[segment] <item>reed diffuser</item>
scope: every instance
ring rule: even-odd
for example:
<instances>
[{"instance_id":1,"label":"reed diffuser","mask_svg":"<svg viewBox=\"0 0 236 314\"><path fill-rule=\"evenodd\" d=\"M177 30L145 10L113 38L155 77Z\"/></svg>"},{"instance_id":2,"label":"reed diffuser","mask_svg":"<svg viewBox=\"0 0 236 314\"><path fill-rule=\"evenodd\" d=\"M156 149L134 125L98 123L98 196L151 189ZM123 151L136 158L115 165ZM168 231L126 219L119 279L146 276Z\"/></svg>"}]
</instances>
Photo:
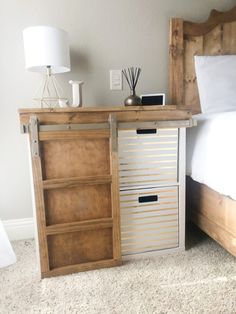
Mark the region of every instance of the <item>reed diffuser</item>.
<instances>
[{"instance_id":1,"label":"reed diffuser","mask_svg":"<svg viewBox=\"0 0 236 314\"><path fill-rule=\"evenodd\" d=\"M130 88L132 94L128 97L126 98L124 102L125 106L137 106L141 105L141 98L138 96L137 96L135 91L138 80L141 72L141 68L135 67L131 67L127 69L123 69L122 72Z\"/></svg>"}]
</instances>

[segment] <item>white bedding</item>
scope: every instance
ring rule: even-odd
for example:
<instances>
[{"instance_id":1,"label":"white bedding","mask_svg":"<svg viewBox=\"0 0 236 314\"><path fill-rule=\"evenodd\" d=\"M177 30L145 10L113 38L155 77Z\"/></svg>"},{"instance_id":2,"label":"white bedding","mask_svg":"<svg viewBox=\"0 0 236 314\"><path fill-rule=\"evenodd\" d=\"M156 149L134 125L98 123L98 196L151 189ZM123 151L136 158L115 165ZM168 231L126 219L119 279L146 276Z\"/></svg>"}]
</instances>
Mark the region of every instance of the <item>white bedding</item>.
<instances>
[{"instance_id":1,"label":"white bedding","mask_svg":"<svg viewBox=\"0 0 236 314\"><path fill-rule=\"evenodd\" d=\"M212 114L202 114L194 116L198 123L198 126L187 130L187 174L191 176L195 180L206 185L220 193L230 197L236 200L236 111L227 112Z\"/></svg>"}]
</instances>

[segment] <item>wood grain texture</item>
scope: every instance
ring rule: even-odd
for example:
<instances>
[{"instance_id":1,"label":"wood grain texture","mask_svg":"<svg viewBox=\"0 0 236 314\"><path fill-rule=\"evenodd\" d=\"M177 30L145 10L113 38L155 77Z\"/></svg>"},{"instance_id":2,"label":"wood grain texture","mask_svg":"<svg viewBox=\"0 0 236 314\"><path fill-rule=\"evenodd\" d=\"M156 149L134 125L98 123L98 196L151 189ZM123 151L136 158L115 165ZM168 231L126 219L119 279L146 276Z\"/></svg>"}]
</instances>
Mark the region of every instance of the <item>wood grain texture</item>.
<instances>
[{"instance_id":1,"label":"wood grain texture","mask_svg":"<svg viewBox=\"0 0 236 314\"><path fill-rule=\"evenodd\" d=\"M46 235L45 231L46 221L45 215L44 202L42 184L42 175L40 157L33 157L32 160L32 167L34 180L35 202L36 207L37 227L39 243L40 248L41 252L40 257L40 264L41 272L46 272L49 270L48 255L48 249Z\"/></svg>"},{"instance_id":2,"label":"wood grain texture","mask_svg":"<svg viewBox=\"0 0 236 314\"><path fill-rule=\"evenodd\" d=\"M116 106L118 107L112 106L95 106L91 107L87 106L80 108L74 108L70 107L66 108L20 108L18 111L20 115L23 114L27 114L31 115L36 113L38 117L39 114L57 113L61 114L62 113L68 113L72 115L79 114L87 113L89 114L94 113L98 114L99 112L104 113L104 112L108 114L108 116L112 113L116 113L116 117L118 112L122 112L126 113L130 112L151 111L163 111L163 108L164 107L157 106L152 106ZM174 110L179 109L174 105L167 105L168 109L164 109L165 110ZM108 121L107 119L106 122Z\"/></svg>"},{"instance_id":3,"label":"wood grain texture","mask_svg":"<svg viewBox=\"0 0 236 314\"><path fill-rule=\"evenodd\" d=\"M78 272L82 272L96 269L112 267L123 265L121 259L117 260L111 259L107 259L109 260L103 260L94 262L90 262L82 263L74 265L70 265L56 268L44 273L42 273L42 278L47 278L55 276L65 275L74 273Z\"/></svg>"},{"instance_id":4,"label":"wood grain texture","mask_svg":"<svg viewBox=\"0 0 236 314\"><path fill-rule=\"evenodd\" d=\"M179 105L183 104L183 94L184 96L183 90L184 86L183 77L184 65L183 60L184 62L183 55L183 19L171 19L170 24L169 52L169 86L171 97L171 102L175 105ZM175 83L178 82L178 85Z\"/></svg>"},{"instance_id":5,"label":"wood grain texture","mask_svg":"<svg viewBox=\"0 0 236 314\"><path fill-rule=\"evenodd\" d=\"M63 223L80 221L101 218L111 217L111 199L110 184L104 184L100 185L81 185L76 187L68 188L52 189L45 191L45 205L46 219L47 225L58 224Z\"/></svg>"},{"instance_id":6,"label":"wood grain texture","mask_svg":"<svg viewBox=\"0 0 236 314\"><path fill-rule=\"evenodd\" d=\"M67 130L69 131L63 131L45 132L41 132L39 133L39 137L40 141L64 140L76 139L80 138L85 139L106 138L109 138L109 130L91 130L83 131L85 130L75 131L71 131Z\"/></svg>"},{"instance_id":7,"label":"wood grain texture","mask_svg":"<svg viewBox=\"0 0 236 314\"><path fill-rule=\"evenodd\" d=\"M109 155L109 139L79 139L70 140L48 141L41 142L41 148L43 163L43 169L44 179L69 178L83 176L93 176L110 174Z\"/></svg>"},{"instance_id":8,"label":"wood grain texture","mask_svg":"<svg viewBox=\"0 0 236 314\"><path fill-rule=\"evenodd\" d=\"M112 229L108 227L107 229L95 230L90 230L78 232L71 232L67 233L48 236L49 257L50 265L50 269L55 269L55 268L83 263L94 262L113 258Z\"/></svg>"},{"instance_id":9,"label":"wood grain texture","mask_svg":"<svg viewBox=\"0 0 236 314\"><path fill-rule=\"evenodd\" d=\"M71 110L65 109L27 109L19 109L20 120L21 126L29 124L29 119L32 114L37 114L37 118L40 124L44 125L55 124L64 124L87 123L103 123L108 121L110 113L116 113L117 122L147 121L160 120L158 121L170 120L182 120L191 118L191 112L184 107L179 106L178 109L174 106L170 105L164 106L147 106L127 108L123 107L115 108L111 107L105 108L101 108L97 107L93 108L75 109Z\"/></svg>"},{"instance_id":10,"label":"wood grain texture","mask_svg":"<svg viewBox=\"0 0 236 314\"><path fill-rule=\"evenodd\" d=\"M220 227L218 224L197 212L192 211L190 216L193 223L194 223L207 234L220 244L222 246L231 254L236 257L236 247L235 242L236 244L236 239L235 235L232 234L226 230Z\"/></svg>"},{"instance_id":11,"label":"wood grain texture","mask_svg":"<svg viewBox=\"0 0 236 314\"><path fill-rule=\"evenodd\" d=\"M119 189L119 173L118 166L119 162L118 157L118 136L117 121L114 113L110 115L109 119L110 127L110 166L112 177L111 192L112 212L112 216L114 220L113 231L113 253L114 259L121 259L121 241L120 218L120 212Z\"/></svg>"},{"instance_id":12,"label":"wood grain texture","mask_svg":"<svg viewBox=\"0 0 236 314\"><path fill-rule=\"evenodd\" d=\"M234 7L230 10L225 12L221 12L216 10L212 10L207 21L202 23L198 23L187 21L184 22L184 33L185 35L194 36L201 36L206 34L213 30L217 25L222 24L228 23L232 22L236 20L236 7Z\"/></svg>"},{"instance_id":13,"label":"wood grain texture","mask_svg":"<svg viewBox=\"0 0 236 314\"><path fill-rule=\"evenodd\" d=\"M189 177L187 177L187 213L190 220L202 229L206 233L217 241L227 250L232 254L236 256L236 202L228 197L222 195L211 189L205 185L199 183L194 181Z\"/></svg>"},{"instance_id":14,"label":"wood grain texture","mask_svg":"<svg viewBox=\"0 0 236 314\"><path fill-rule=\"evenodd\" d=\"M202 55L221 55L222 53L223 32L223 25L217 25L215 28L208 33L203 36L203 50Z\"/></svg>"},{"instance_id":15,"label":"wood grain texture","mask_svg":"<svg viewBox=\"0 0 236 314\"><path fill-rule=\"evenodd\" d=\"M184 102L187 106L191 106L191 111L195 112L199 110L200 98L199 100L198 88L196 82L196 78L194 60L193 56L196 55L202 55L203 53L203 37L199 36L200 37L195 37L184 41L184 53L185 51L184 60L184 72L183 76L184 82L184 87L183 96ZM178 85L177 81L175 85Z\"/></svg>"},{"instance_id":16,"label":"wood grain texture","mask_svg":"<svg viewBox=\"0 0 236 314\"><path fill-rule=\"evenodd\" d=\"M43 182L43 189L46 190L64 188L69 188L76 187L79 185L95 185L102 184L111 183L112 177L110 174L108 175L90 176L78 177L57 179L45 180Z\"/></svg>"},{"instance_id":17,"label":"wood grain texture","mask_svg":"<svg viewBox=\"0 0 236 314\"><path fill-rule=\"evenodd\" d=\"M46 227L46 234L49 235L54 235L58 234L78 231L93 230L108 228L112 228L113 226L113 219L111 218L102 218L98 219L93 219L76 222L66 223L54 224L50 226Z\"/></svg>"},{"instance_id":18,"label":"wood grain texture","mask_svg":"<svg viewBox=\"0 0 236 314\"><path fill-rule=\"evenodd\" d=\"M174 46L170 45L170 79L170 94L171 102L176 105L185 106L194 113L198 113L201 112L194 62L194 55L211 55L236 54L236 6L233 9L227 12L218 12L213 10L207 22L203 23L193 23L181 20L182 19L172 19L170 31L170 43L174 42ZM173 51L178 50L178 46L183 47L181 57L183 61L183 66L180 71L180 64L176 61L179 57L177 58ZM183 23L182 32L178 32L179 27L178 23Z\"/></svg>"},{"instance_id":19,"label":"wood grain texture","mask_svg":"<svg viewBox=\"0 0 236 314\"><path fill-rule=\"evenodd\" d=\"M40 128L36 115L34 115L34 124L31 118L30 131L30 136L37 136L37 140L32 139L31 143L34 149L32 153L37 219L39 234L39 242L42 277L47 277L51 275L69 273L76 269L80 271L100 267L121 265L119 215L119 189L117 184L118 172L117 157L113 158L113 151L117 153L117 124L106 124L111 130L92 130L98 125L91 125L91 130L56 131L50 131L37 132ZM34 150L40 148L36 155Z\"/></svg>"},{"instance_id":20,"label":"wood grain texture","mask_svg":"<svg viewBox=\"0 0 236 314\"><path fill-rule=\"evenodd\" d=\"M34 186L35 199L36 215L37 224L38 240L38 244L40 248L40 265L41 273L47 272L49 271L48 250L46 234L45 230L46 224L45 210L44 203L44 196L43 191L42 176L41 159L40 154L36 156L32 154L32 144L31 146L32 170L33 174ZM32 133L38 132L38 127L37 118L33 115L30 120L31 129L30 138L30 143L32 143Z\"/></svg>"},{"instance_id":21,"label":"wood grain texture","mask_svg":"<svg viewBox=\"0 0 236 314\"><path fill-rule=\"evenodd\" d=\"M222 46L223 54L236 54L236 21L235 21L231 23L227 23L223 25L223 33Z\"/></svg>"}]
</instances>

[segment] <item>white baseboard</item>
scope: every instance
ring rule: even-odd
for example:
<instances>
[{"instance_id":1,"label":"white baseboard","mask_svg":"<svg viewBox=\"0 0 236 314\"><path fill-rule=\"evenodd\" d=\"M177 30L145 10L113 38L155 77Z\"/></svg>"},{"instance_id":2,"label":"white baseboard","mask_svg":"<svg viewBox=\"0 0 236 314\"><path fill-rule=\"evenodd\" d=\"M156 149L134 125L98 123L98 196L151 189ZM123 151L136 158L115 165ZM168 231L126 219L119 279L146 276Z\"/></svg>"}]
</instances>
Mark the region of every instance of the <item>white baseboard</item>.
<instances>
[{"instance_id":1,"label":"white baseboard","mask_svg":"<svg viewBox=\"0 0 236 314\"><path fill-rule=\"evenodd\" d=\"M12 220L7 220L3 221L3 224L6 231L10 240L12 241L19 240L34 238L35 236L35 230L34 221L33 217L31 218L27 218Z\"/></svg>"}]
</instances>

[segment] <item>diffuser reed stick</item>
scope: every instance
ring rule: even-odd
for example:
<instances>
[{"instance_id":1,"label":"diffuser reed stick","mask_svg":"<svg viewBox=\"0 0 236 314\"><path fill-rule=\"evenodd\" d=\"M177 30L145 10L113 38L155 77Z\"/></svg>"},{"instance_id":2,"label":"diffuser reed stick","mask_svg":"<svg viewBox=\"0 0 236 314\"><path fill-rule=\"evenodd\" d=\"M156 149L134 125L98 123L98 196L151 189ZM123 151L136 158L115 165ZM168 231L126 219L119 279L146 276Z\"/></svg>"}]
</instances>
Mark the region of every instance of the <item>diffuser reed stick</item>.
<instances>
[{"instance_id":1,"label":"diffuser reed stick","mask_svg":"<svg viewBox=\"0 0 236 314\"><path fill-rule=\"evenodd\" d=\"M132 93L132 95L131 95L125 99L125 105L140 105L141 103L141 98L136 95L135 91L138 80L140 76L141 70L141 68L137 67L129 67L131 68L123 69L122 72L125 78Z\"/></svg>"},{"instance_id":2,"label":"diffuser reed stick","mask_svg":"<svg viewBox=\"0 0 236 314\"><path fill-rule=\"evenodd\" d=\"M129 86L131 91L135 94L135 91L138 80L141 72L141 68L137 67L132 67L130 68L121 70Z\"/></svg>"}]
</instances>

